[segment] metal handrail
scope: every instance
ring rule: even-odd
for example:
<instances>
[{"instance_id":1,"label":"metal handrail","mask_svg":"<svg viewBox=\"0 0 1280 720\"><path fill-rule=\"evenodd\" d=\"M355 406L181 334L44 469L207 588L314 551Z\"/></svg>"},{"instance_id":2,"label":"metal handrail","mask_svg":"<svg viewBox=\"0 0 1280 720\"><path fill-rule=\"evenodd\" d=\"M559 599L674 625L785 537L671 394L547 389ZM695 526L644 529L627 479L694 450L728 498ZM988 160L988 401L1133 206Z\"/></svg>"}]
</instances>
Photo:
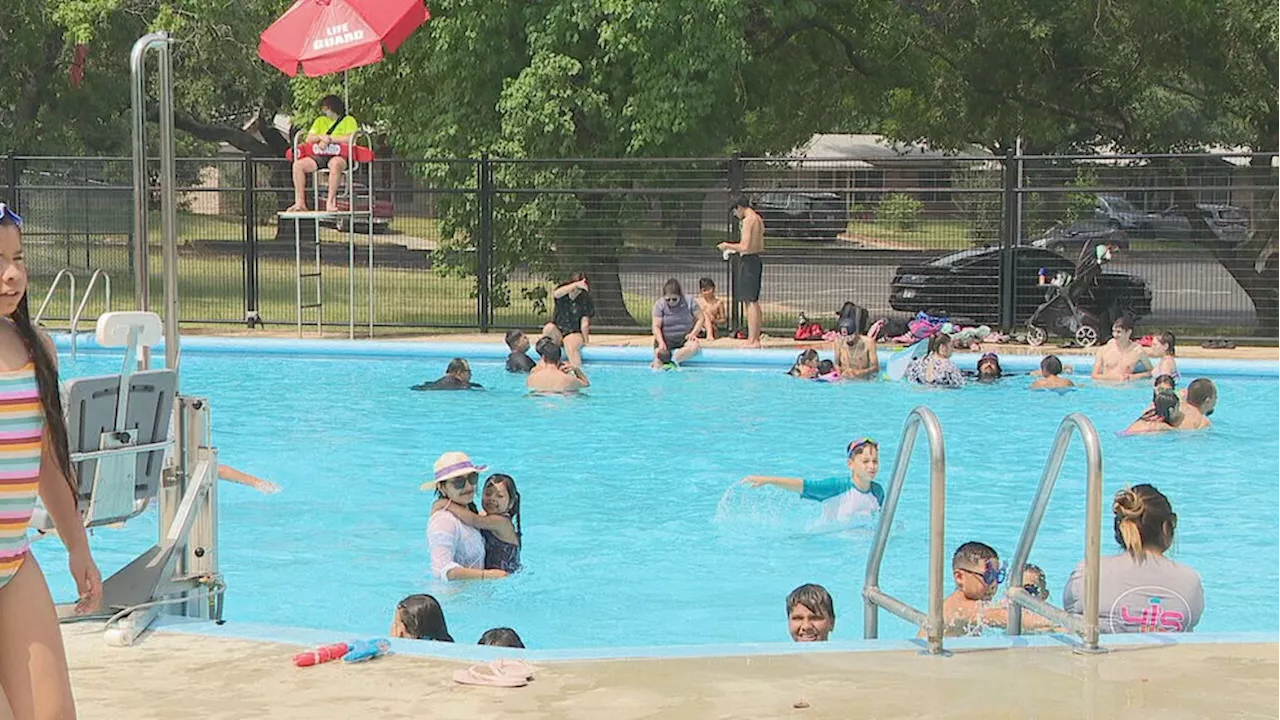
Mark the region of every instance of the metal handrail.
<instances>
[{"instance_id":1,"label":"metal handrail","mask_svg":"<svg viewBox=\"0 0 1280 720\"><path fill-rule=\"evenodd\" d=\"M106 312L111 312L111 283L109 275L102 269L98 267L91 276L78 306L71 317L70 324L70 329L72 337L72 358L76 357L76 347L74 339L77 332L78 323L82 316L99 276L104 280L105 304Z\"/></svg>"},{"instance_id":2,"label":"metal handrail","mask_svg":"<svg viewBox=\"0 0 1280 720\"><path fill-rule=\"evenodd\" d=\"M54 293L64 277L68 278L70 283L69 292L70 297L69 308L75 303L76 294L75 291L75 277L70 268L63 268L58 271L49 287L43 300L37 310L35 315L32 319L33 324L38 325L42 319L45 311Z\"/></svg>"},{"instance_id":3,"label":"metal handrail","mask_svg":"<svg viewBox=\"0 0 1280 720\"><path fill-rule=\"evenodd\" d=\"M1092 422L1083 413L1072 413L1064 418L1058 429L1016 551L1006 577L1006 595L1010 601L1008 635L1017 635L1021 633L1022 609L1027 609L1080 635L1084 642L1074 649L1082 653L1099 653L1107 651L1099 646L1099 595L1103 470L1100 438ZM1055 484L1058 478L1073 431L1079 432L1085 451L1087 467L1084 608L1084 615L1075 615L1027 594L1023 588L1022 575Z\"/></svg>"},{"instance_id":4,"label":"metal handrail","mask_svg":"<svg viewBox=\"0 0 1280 720\"><path fill-rule=\"evenodd\" d=\"M935 655L944 654L942 643L944 624L943 620L945 529L945 449L942 430L935 413L921 405L910 412L905 423L888 490L881 511L872 549L868 556L863 594L864 600L864 638L876 639L878 632L878 608L882 608L922 628L927 638L927 653ZM929 598L928 613L923 612L883 592L878 585L881 565L905 477L920 426L925 428L930 450L930 511Z\"/></svg>"}]
</instances>

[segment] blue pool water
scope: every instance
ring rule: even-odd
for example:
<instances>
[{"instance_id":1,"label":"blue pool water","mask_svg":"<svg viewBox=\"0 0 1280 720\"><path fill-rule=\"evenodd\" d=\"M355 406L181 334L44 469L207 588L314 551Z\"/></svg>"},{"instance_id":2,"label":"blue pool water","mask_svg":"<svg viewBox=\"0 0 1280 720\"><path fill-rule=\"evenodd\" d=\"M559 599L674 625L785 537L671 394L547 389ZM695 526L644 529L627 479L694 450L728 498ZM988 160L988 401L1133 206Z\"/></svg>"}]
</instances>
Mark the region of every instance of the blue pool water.
<instances>
[{"instance_id":1,"label":"blue pool water","mask_svg":"<svg viewBox=\"0 0 1280 720\"><path fill-rule=\"evenodd\" d=\"M634 366L592 366L590 395L576 398L533 398L497 364L476 363L475 379L489 389L472 393L412 393L407 386L442 374L443 359L334 359L189 353L182 360L185 391L211 398L221 462L282 484L276 496L221 482L220 562L227 581L226 619L368 634L386 632L395 603L406 594L428 591L439 597L456 640L472 644L490 626L514 626L531 649L787 641L784 597L804 581L824 584L836 597L837 639L859 639L862 632L862 580L872 525L835 530L816 526L820 506L771 488L752 491L734 483L749 473L821 477L843 473L843 447L854 436L872 435L883 443L881 482L887 483L903 420L910 408L924 404L936 411L947 437L947 547L978 538L1011 557L1057 424L1068 411L1086 412L1102 432L1107 495L1128 483L1153 482L1170 496L1180 517L1175 557L1201 571L1208 604L1200 631L1277 630L1280 552L1277 534L1278 423L1276 378L1222 377L1214 429L1198 434L1121 438L1114 436L1141 412L1150 395L1149 387L1088 387L1063 395L1027 392L1025 377L955 392L882 384L827 385L793 380L776 371L700 368L659 375ZM516 478L523 496L526 570L504 582L441 584L430 579L425 529L431 496L418 490L438 453L456 448ZM922 608L926 604L927 457L920 439L882 571L882 588ZM1083 551L1084 457L1075 443L1030 559L1046 569L1054 602ZM156 539L153 511L121 530L97 530L91 544L106 575ZM43 539L36 548L58 599L74 596L60 545ZM120 361L104 354L62 359L64 376L116 372ZM882 612L881 637L910 637L911 627ZM1108 516L1103 551L1114 551Z\"/></svg>"}]
</instances>

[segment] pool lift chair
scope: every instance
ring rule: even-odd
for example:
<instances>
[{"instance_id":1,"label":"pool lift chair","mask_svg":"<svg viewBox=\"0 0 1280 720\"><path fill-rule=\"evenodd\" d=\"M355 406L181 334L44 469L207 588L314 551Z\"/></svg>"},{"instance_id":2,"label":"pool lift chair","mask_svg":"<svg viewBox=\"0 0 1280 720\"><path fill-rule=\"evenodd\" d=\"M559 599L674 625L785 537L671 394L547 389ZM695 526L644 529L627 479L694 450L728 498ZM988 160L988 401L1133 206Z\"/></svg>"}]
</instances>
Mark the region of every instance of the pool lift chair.
<instances>
[{"instance_id":1,"label":"pool lift chair","mask_svg":"<svg viewBox=\"0 0 1280 720\"><path fill-rule=\"evenodd\" d=\"M72 379L64 393L72 465L78 481L78 504L87 529L121 525L141 515L154 501L159 505L159 541L104 581L101 609L87 616L74 616L74 605L58 606L63 620L110 617L119 621L106 630L110 644L130 645L162 612L220 622L222 613L221 594L224 585L218 571L216 482L217 451L210 442L209 409L207 400L178 395L178 372L173 368L136 370L139 350L159 343L164 333L159 315L148 312L113 312L100 316L95 333L100 346L126 348L121 374ZM31 524L38 530L53 530L51 519L39 509Z\"/></svg>"}]
</instances>

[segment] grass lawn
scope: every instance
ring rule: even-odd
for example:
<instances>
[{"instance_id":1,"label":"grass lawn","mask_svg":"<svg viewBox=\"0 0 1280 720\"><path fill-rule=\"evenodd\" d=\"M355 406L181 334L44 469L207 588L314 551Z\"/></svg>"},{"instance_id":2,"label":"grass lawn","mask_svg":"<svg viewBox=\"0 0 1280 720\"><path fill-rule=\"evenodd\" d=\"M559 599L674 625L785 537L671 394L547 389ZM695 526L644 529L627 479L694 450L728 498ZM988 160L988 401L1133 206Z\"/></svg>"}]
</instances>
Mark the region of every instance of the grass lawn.
<instances>
[{"instance_id":1,"label":"grass lawn","mask_svg":"<svg viewBox=\"0 0 1280 720\"><path fill-rule=\"evenodd\" d=\"M419 269L376 268L375 275L375 322L431 326L478 327L474 278L444 277ZM179 264L180 312L184 318L240 322L244 317L241 259L235 257L182 253ZM259 259L259 315L271 325L288 325L297 322L296 269L292 261ZM321 269L325 325L347 325L349 315L349 282L347 268L327 265ZM134 282L128 266L128 256L120 248L110 254L95 252L91 267L102 267L110 276L114 310L134 305ZM513 281L509 290L515 306L495 309L494 325L536 327L547 318L535 313L531 303L523 299L520 291L533 287L551 288L551 282ZM32 277L31 297L36 311L52 280L52 268L62 267L61 252L49 246L28 247L30 266L44 271ZM368 323L369 271L357 269L355 281L356 324ZM161 252L154 248L150 256L152 308L161 309L163 294ZM72 302L65 283L49 302L44 318L70 318ZM79 329L89 329L96 315L106 310L104 293L99 288L86 306ZM623 295L627 308L635 318L646 319L654 299L628 293ZM315 278L303 278L303 303L315 302ZM84 294L89 271L77 271L77 294ZM315 323L315 309L304 310L304 322ZM49 320L48 325L65 328L67 321Z\"/></svg>"},{"instance_id":2,"label":"grass lawn","mask_svg":"<svg viewBox=\"0 0 1280 720\"><path fill-rule=\"evenodd\" d=\"M848 233L855 238L874 243L881 243L890 247L902 247L914 249L965 249L973 246L974 240L969 222L954 220L921 220L914 230L902 230L885 223L863 220L854 220L849 225Z\"/></svg>"}]
</instances>

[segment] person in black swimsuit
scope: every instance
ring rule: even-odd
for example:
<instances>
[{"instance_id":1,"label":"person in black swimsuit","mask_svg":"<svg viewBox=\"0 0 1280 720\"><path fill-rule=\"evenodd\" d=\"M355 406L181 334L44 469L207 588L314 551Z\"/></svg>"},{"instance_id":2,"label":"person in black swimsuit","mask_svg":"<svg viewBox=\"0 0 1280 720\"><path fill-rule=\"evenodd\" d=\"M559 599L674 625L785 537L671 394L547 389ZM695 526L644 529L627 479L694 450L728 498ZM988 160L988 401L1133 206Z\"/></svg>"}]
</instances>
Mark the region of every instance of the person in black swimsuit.
<instances>
[{"instance_id":1,"label":"person in black swimsuit","mask_svg":"<svg viewBox=\"0 0 1280 720\"><path fill-rule=\"evenodd\" d=\"M510 475L495 473L485 480L482 495L483 515L454 504L448 506L448 511L453 513L462 523L480 531L485 545L484 569L489 570L501 570L509 575L520 568L521 535L520 496L514 480Z\"/></svg>"},{"instance_id":2,"label":"person in black swimsuit","mask_svg":"<svg viewBox=\"0 0 1280 720\"><path fill-rule=\"evenodd\" d=\"M419 391L450 390L464 390L482 388L480 384L471 382L471 370L466 360L461 358L454 358L450 362L443 377L436 380L412 386L410 390Z\"/></svg>"},{"instance_id":3,"label":"person in black swimsuit","mask_svg":"<svg viewBox=\"0 0 1280 720\"><path fill-rule=\"evenodd\" d=\"M596 314L585 273L579 271L573 273L568 282L553 290L554 306L553 320L544 327L543 335L554 339L558 336L571 366L580 367L582 363L581 348L589 342L591 318Z\"/></svg>"}]
</instances>

